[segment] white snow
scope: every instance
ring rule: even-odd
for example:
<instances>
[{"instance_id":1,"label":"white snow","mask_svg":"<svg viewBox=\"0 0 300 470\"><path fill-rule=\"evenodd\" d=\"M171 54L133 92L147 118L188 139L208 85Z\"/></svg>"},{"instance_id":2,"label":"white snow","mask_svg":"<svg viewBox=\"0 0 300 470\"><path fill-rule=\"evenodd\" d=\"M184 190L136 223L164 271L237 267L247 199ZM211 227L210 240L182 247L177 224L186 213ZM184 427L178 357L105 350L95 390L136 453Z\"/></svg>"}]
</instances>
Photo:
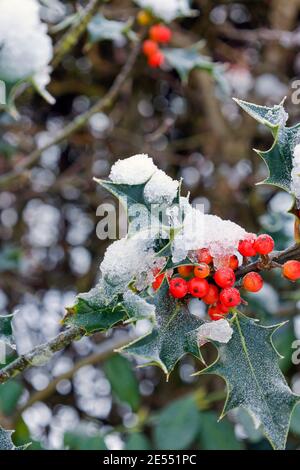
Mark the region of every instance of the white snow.
<instances>
[{"instance_id":1,"label":"white snow","mask_svg":"<svg viewBox=\"0 0 300 470\"><path fill-rule=\"evenodd\" d=\"M119 160L112 166L109 178L115 183L133 185L142 184L149 180L154 173L157 169L156 165L154 164L152 159L146 154L138 154L131 157L125 159Z\"/></svg>"},{"instance_id":2,"label":"white snow","mask_svg":"<svg viewBox=\"0 0 300 470\"><path fill-rule=\"evenodd\" d=\"M200 346L204 345L207 342L211 340L216 341L222 343L228 343L232 337L233 331L228 321L224 319L219 320L205 323L199 327L197 334L197 338Z\"/></svg>"},{"instance_id":3,"label":"white snow","mask_svg":"<svg viewBox=\"0 0 300 470\"><path fill-rule=\"evenodd\" d=\"M297 144L294 149L293 156L293 167L291 175L292 180L291 185L291 190L294 194L297 200L300 200L300 144Z\"/></svg>"},{"instance_id":4,"label":"white snow","mask_svg":"<svg viewBox=\"0 0 300 470\"><path fill-rule=\"evenodd\" d=\"M190 8L190 4L188 0L163 0L165 1L157 0L135 0L136 3L143 8L149 9L155 16L162 19L166 22L170 22L176 18L182 16L191 16L194 12Z\"/></svg>"},{"instance_id":5,"label":"white snow","mask_svg":"<svg viewBox=\"0 0 300 470\"><path fill-rule=\"evenodd\" d=\"M53 54L52 42L47 33L47 26L40 21L39 12L39 4L37 0L0 0L0 79L10 83L15 83L19 81L31 78L44 86L49 82L49 70L48 65L52 58Z\"/></svg>"},{"instance_id":6,"label":"white snow","mask_svg":"<svg viewBox=\"0 0 300 470\"><path fill-rule=\"evenodd\" d=\"M172 258L174 262L179 262L186 258L189 252L203 248L208 248L211 254L214 258L214 263L217 268L222 265L224 259L236 251L240 240L245 238L247 234L243 228L233 222L227 220L223 220L217 216L205 214L195 208L191 208L184 219L183 230L176 235L172 247Z\"/></svg>"},{"instance_id":7,"label":"white snow","mask_svg":"<svg viewBox=\"0 0 300 470\"><path fill-rule=\"evenodd\" d=\"M144 190L144 196L147 203L152 204L164 204L162 203L171 204L176 196L179 184L179 181L174 180L161 170L158 170L153 174L151 178L147 183Z\"/></svg>"},{"instance_id":8,"label":"white snow","mask_svg":"<svg viewBox=\"0 0 300 470\"><path fill-rule=\"evenodd\" d=\"M111 244L107 249L103 260L100 266L100 269L106 281L111 285L121 289L127 286L134 278L136 288L141 290L147 287L153 282L154 278L153 271L156 267L160 269L165 263L165 258L160 257L156 257L153 247L155 238L150 236L145 237L143 233L139 233L130 238L126 237Z\"/></svg>"},{"instance_id":9,"label":"white snow","mask_svg":"<svg viewBox=\"0 0 300 470\"><path fill-rule=\"evenodd\" d=\"M125 309L127 310L130 317L130 321L134 321L144 319L148 319L154 322L155 318L155 307L153 304L149 304L146 300L135 294L130 290L129 290L124 293L123 297Z\"/></svg>"}]
</instances>

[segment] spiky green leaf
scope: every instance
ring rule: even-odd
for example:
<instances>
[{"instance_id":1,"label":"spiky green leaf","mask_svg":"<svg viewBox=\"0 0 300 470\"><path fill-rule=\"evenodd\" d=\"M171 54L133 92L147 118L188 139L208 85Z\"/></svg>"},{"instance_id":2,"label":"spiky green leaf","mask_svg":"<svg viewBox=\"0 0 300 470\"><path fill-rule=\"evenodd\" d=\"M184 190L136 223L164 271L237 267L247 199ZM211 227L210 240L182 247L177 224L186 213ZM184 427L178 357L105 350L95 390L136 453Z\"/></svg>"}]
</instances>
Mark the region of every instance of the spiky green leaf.
<instances>
[{"instance_id":1,"label":"spiky green leaf","mask_svg":"<svg viewBox=\"0 0 300 470\"><path fill-rule=\"evenodd\" d=\"M5 430L0 427L0 450L25 450L29 445L30 447L30 443L27 444L22 446L18 447L15 446L12 440L12 436L14 432L15 431L9 431Z\"/></svg>"},{"instance_id":2,"label":"spiky green leaf","mask_svg":"<svg viewBox=\"0 0 300 470\"><path fill-rule=\"evenodd\" d=\"M229 343L221 345L218 349L219 353L218 358L213 364L200 373L221 375L227 383L227 397L223 411L222 417L229 411L238 407L244 407L260 422L265 435L275 449L284 449L286 442L292 412L300 397L294 395L288 386L278 364L278 353L275 349L272 340L273 335L280 325L273 327L265 327L260 325L252 319L242 316L236 316L232 323L234 333Z\"/></svg>"},{"instance_id":3,"label":"spiky green leaf","mask_svg":"<svg viewBox=\"0 0 300 470\"><path fill-rule=\"evenodd\" d=\"M197 329L204 323L201 319L189 313L187 306L182 302L178 302L168 294L168 285L166 280L153 298L153 302L156 307L156 324L150 333L143 337L122 348L121 351L142 357L149 365L154 364L158 366L169 376L180 358L189 353L202 360L201 354L197 340Z\"/></svg>"},{"instance_id":4,"label":"spiky green leaf","mask_svg":"<svg viewBox=\"0 0 300 470\"><path fill-rule=\"evenodd\" d=\"M290 127L286 127L286 121L288 116L284 109L283 102L273 107L269 107L261 106L246 102L241 100L235 99L236 103L259 123L266 126L271 130L274 140L272 147L266 151L255 150L256 153L263 159L267 166L269 174L267 178L260 183L275 185L291 193L291 174L293 166L293 154L294 148L300 137L300 124Z\"/></svg>"}]
</instances>

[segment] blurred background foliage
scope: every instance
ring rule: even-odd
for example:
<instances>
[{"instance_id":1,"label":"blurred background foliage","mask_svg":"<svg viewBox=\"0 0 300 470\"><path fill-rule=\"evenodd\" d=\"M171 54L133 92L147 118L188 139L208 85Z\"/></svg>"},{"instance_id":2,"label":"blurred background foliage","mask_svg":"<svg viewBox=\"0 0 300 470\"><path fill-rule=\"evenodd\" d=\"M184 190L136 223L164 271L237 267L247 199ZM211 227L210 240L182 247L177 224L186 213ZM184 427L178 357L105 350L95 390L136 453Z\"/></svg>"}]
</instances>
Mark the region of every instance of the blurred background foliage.
<instances>
[{"instance_id":1,"label":"blurred background foliage","mask_svg":"<svg viewBox=\"0 0 300 470\"><path fill-rule=\"evenodd\" d=\"M291 203L290 196L273 187L254 185L266 176L266 168L251 148L268 149L272 136L238 109L231 96L266 105L276 104L286 95L291 125L300 120L299 106L292 103L292 83L300 73L300 0L223 1L195 0L191 6L199 12L198 16L171 22L173 47L185 47L204 40L203 53L226 67L219 76L195 69L183 83L176 70L170 68L150 69L141 55L115 104L107 114L97 113L89 120L88 125L61 144L51 147L25 177L0 192L0 314L18 311L15 322L18 351L24 352L54 336L59 330L65 306L72 304L76 293L89 290L97 280L99 264L107 244L96 237L96 209L101 202L116 202L91 180L93 176L105 178L116 159L138 153L149 153L157 165L174 178L183 178L183 189L195 203L203 203L206 211L237 222L249 231L271 233L279 250L293 244L293 217L287 213ZM123 340L124 330L84 338L57 355L46 365L30 369L21 377L0 386L0 425L15 430L14 441L19 445L32 440L31 449L256 449L270 449L269 445L249 415L242 408L216 423L225 398L223 381L215 376L191 377L201 366L192 356L182 360L167 384L161 370L151 367L141 368L132 360L113 353L101 356L102 342ZM101 5L101 13L107 19L119 22L107 33L102 21L94 20L76 46L54 71L49 90L58 100L52 108L28 88L16 101L21 118L16 122L6 113L0 114L0 172L4 173L19 165L30 151L45 142L107 91L128 56L129 44L135 37L122 34L124 22L136 32L137 5L128 0L115 0ZM248 296L248 310L267 324L290 320L276 335L276 346L285 357L280 363L294 392L300 393L300 368L291 362L293 340L300 337L300 293L298 286L287 282L275 271L265 276L266 284L258 296ZM73 15L80 2L53 2L53 8L45 8L43 12L55 42L64 34L57 25L68 15ZM299 405L293 416L288 443L290 449L300 447L300 409ZM205 351L211 362L217 353L210 345ZM141 334L148 326L140 321L135 328ZM15 356L12 350L8 360Z\"/></svg>"}]
</instances>

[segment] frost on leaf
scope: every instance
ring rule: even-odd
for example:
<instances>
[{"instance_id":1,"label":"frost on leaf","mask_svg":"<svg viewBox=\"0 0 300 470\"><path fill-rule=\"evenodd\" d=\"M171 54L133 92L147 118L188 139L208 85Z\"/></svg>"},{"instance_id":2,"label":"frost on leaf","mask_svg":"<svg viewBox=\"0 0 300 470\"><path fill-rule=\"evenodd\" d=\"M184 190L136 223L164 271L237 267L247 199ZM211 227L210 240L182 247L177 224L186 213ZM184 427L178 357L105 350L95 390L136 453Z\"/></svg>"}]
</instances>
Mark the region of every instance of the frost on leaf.
<instances>
[{"instance_id":1,"label":"frost on leaf","mask_svg":"<svg viewBox=\"0 0 300 470\"><path fill-rule=\"evenodd\" d=\"M271 131L274 138L274 142L271 148L266 151L255 150L265 162L268 168L269 175L267 179L262 182L263 183L277 186L289 192L294 192L292 185L293 157L295 145L299 143L299 136L300 126L299 124L292 127L286 127L286 123L288 116L283 107L283 102L278 105L271 108L270 107L260 106L240 100L235 100L239 106L260 123L268 127Z\"/></svg>"},{"instance_id":2,"label":"frost on leaf","mask_svg":"<svg viewBox=\"0 0 300 470\"><path fill-rule=\"evenodd\" d=\"M190 314L186 306L168 295L168 288L166 280L163 285L157 292L153 299L153 303L156 308L156 324L151 332L142 338L135 341L122 349L123 352L136 355L145 360L146 364L154 364L158 366L169 376L177 363L185 354L189 353L202 360L200 350L197 339L197 330L204 322L195 316Z\"/></svg>"},{"instance_id":3,"label":"frost on leaf","mask_svg":"<svg viewBox=\"0 0 300 470\"><path fill-rule=\"evenodd\" d=\"M8 345L13 348L15 348L15 345L13 340L13 336L12 325L11 323L14 315L1 316L0 314L0 343L3 343Z\"/></svg>"},{"instance_id":4,"label":"frost on leaf","mask_svg":"<svg viewBox=\"0 0 300 470\"><path fill-rule=\"evenodd\" d=\"M112 166L111 171L109 177L112 182L120 184L135 185L143 184L150 179L153 174L157 169L152 159L145 154L139 154L125 159L119 160Z\"/></svg>"},{"instance_id":5,"label":"frost on leaf","mask_svg":"<svg viewBox=\"0 0 300 470\"><path fill-rule=\"evenodd\" d=\"M47 32L47 26L41 22L39 14L40 5L37 0L1 0L0 5L0 79L8 84L12 85L24 80L30 79L37 84L40 91L45 92L45 97L54 100L45 90L45 86L50 82L50 74L49 64L53 55L53 51L51 39Z\"/></svg>"},{"instance_id":6,"label":"frost on leaf","mask_svg":"<svg viewBox=\"0 0 300 470\"><path fill-rule=\"evenodd\" d=\"M29 442L28 444L18 447L15 446L12 440L12 436L14 432L15 431L9 431L5 430L0 427L0 450L25 450L30 444Z\"/></svg>"},{"instance_id":7,"label":"frost on leaf","mask_svg":"<svg viewBox=\"0 0 300 470\"><path fill-rule=\"evenodd\" d=\"M219 319L221 320L211 322L207 322L200 326L198 330L197 336L198 340L200 346L204 345L207 341L216 341L220 343L228 343L232 337L233 331L228 321L224 319Z\"/></svg>"},{"instance_id":8,"label":"frost on leaf","mask_svg":"<svg viewBox=\"0 0 300 470\"><path fill-rule=\"evenodd\" d=\"M200 373L220 375L227 383L227 397L222 415L237 407L244 407L261 423L265 435L275 449L284 449L288 432L291 414L295 406L300 400L299 396L294 395L286 382L278 364L278 354L272 342L273 333L281 326L269 327L260 326L255 320L242 316L236 316L232 323L233 333L231 340L227 344L223 344L218 347L219 354L217 361Z\"/></svg>"},{"instance_id":9,"label":"frost on leaf","mask_svg":"<svg viewBox=\"0 0 300 470\"><path fill-rule=\"evenodd\" d=\"M141 7L148 10L155 16L158 18L160 18L166 22L170 22L179 17L185 17L194 16L198 13L194 10L191 10L189 0L166 0L163 2L160 0L135 0L136 3Z\"/></svg>"},{"instance_id":10,"label":"frost on leaf","mask_svg":"<svg viewBox=\"0 0 300 470\"><path fill-rule=\"evenodd\" d=\"M293 166L291 175L292 179L291 188L292 193L294 194L298 202L299 200L300 202L300 144L297 144L294 149L293 156Z\"/></svg>"},{"instance_id":11,"label":"frost on leaf","mask_svg":"<svg viewBox=\"0 0 300 470\"><path fill-rule=\"evenodd\" d=\"M124 293L123 297L123 301L124 307L129 318L128 322L134 322L143 319L147 319L153 322L155 321L155 305L151 304L145 299L133 293L133 292L129 290Z\"/></svg>"}]
</instances>

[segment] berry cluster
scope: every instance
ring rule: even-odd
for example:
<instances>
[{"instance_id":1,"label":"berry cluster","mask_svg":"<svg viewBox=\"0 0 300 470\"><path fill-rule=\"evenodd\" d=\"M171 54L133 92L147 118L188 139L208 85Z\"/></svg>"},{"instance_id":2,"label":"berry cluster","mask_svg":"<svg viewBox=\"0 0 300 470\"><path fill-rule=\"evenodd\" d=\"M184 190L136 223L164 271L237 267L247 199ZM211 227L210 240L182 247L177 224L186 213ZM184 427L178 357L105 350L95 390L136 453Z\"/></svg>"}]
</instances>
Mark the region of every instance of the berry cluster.
<instances>
[{"instance_id":1,"label":"berry cluster","mask_svg":"<svg viewBox=\"0 0 300 470\"><path fill-rule=\"evenodd\" d=\"M178 267L172 278L168 277L170 295L178 299L182 299L187 296L195 297L200 299L209 306L208 310L208 314L211 320L218 320L225 317L229 313L231 309L242 303L240 292L241 287L246 291L254 293L259 292L263 286L263 280L260 274L254 271L247 273L243 278L240 285L236 285L236 276L235 272L239 266L239 260L237 256L233 254L226 259L225 265L217 269L214 268L214 260L207 248L202 248L196 252L197 261L197 265L183 265ZM247 258L259 255L262 259L268 259L268 255L274 250L274 240L269 235L265 234L257 236L253 234L247 238L240 241L238 248L239 253L244 257L244 261L247 262ZM293 281L300 279L300 261L292 260L286 262L282 267L283 276ZM152 286L154 290L158 289L163 281L165 274L158 271L153 274L156 276Z\"/></svg>"},{"instance_id":2,"label":"berry cluster","mask_svg":"<svg viewBox=\"0 0 300 470\"><path fill-rule=\"evenodd\" d=\"M170 42L172 34L170 29L166 26L161 24L154 24L149 30L149 38L144 41L142 48L144 55L147 57L148 65L153 68L157 68L161 66L164 62L164 55L158 46L161 44L166 44Z\"/></svg>"}]
</instances>

